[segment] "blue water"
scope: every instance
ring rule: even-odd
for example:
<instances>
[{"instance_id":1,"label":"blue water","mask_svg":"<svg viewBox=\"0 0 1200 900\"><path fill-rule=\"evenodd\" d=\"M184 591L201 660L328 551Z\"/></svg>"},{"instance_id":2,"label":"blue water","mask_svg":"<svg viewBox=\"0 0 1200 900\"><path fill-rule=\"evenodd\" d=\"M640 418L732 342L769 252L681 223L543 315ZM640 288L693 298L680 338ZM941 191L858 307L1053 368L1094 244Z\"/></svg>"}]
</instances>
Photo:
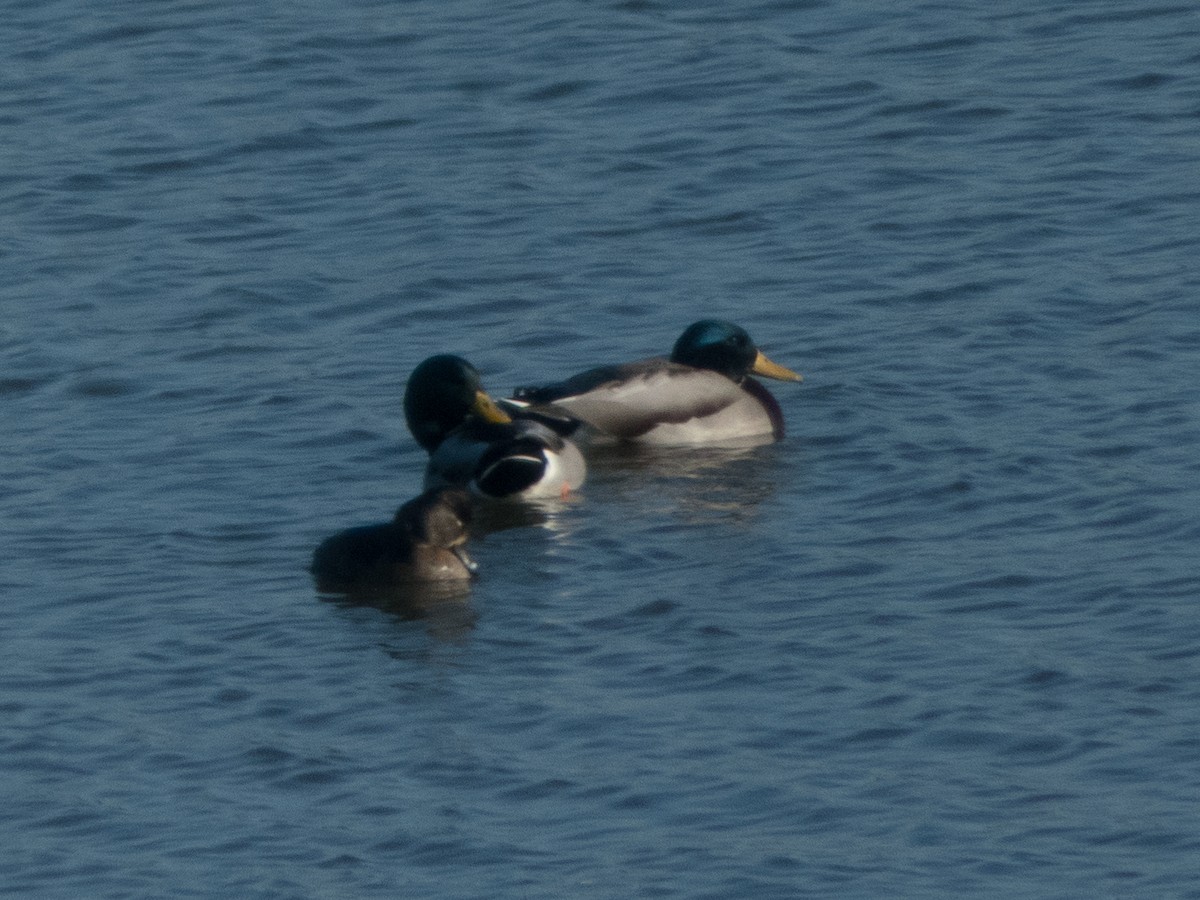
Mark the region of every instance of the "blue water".
<instances>
[{"instance_id":1,"label":"blue water","mask_svg":"<svg viewBox=\"0 0 1200 900\"><path fill-rule=\"evenodd\" d=\"M1200 897L1200 402L1200 14L1193 3L573 2L107 3L10 2L0 34L0 588L0 847L0 894L25 897L444 897L449 898ZM450 351L471 358L495 393L598 364L664 352L690 320L732 318L806 382L773 386L789 423L782 443L737 453L600 454L582 493L558 512L484 527L472 546L482 572L468 603L423 620L318 599L304 567L316 542L340 527L383 519L419 489L422 455L405 432L399 406L406 374L427 354Z\"/></svg>"}]
</instances>

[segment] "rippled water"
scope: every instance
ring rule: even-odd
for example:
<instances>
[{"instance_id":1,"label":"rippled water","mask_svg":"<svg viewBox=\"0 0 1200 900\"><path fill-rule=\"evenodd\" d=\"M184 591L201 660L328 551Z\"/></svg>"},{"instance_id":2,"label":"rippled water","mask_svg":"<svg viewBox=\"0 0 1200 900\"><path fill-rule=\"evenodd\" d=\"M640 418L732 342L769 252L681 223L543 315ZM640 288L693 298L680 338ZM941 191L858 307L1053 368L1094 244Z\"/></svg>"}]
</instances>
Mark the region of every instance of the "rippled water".
<instances>
[{"instance_id":1,"label":"rippled water","mask_svg":"<svg viewBox=\"0 0 1200 900\"><path fill-rule=\"evenodd\" d=\"M0 253L2 634L0 892L17 896L465 897L1200 896L1200 567L1196 566L1200 247L1200 16L1191 3L593 3L91 4L12 3L0 39ZM398 403L408 371L429 353L453 350L475 361L496 393L594 364L663 352L699 316L733 318L805 383L773 386L789 422L784 442L740 453L599 454L585 490L561 511L486 524L473 549L483 572L469 603L421 620L319 600L304 570L314 544L342 526L382 519L418 489L423 457L404 431Z\"/></svg>"}]
</instances>

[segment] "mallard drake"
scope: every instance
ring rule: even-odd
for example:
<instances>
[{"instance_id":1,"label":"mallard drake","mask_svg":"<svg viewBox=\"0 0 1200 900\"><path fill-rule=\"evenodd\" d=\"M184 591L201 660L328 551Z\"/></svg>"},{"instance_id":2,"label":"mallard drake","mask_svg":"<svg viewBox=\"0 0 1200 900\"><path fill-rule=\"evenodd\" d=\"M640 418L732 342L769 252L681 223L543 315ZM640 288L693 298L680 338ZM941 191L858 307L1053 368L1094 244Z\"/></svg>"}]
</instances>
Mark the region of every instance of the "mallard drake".
<instances>
[{"instance_id":1,"label":"mallard drake","mask_svg":"<svg viewBox=\"0 0 1200 900\"><path fill-rule=\"evenodd\" d=\"M400 507L391 522L350 528L328 538L315 549L310 568L321 591L352 593L425 582L464 582L474 575L477 566L464 552L471 516L471 501L464 489L439 488L426 491Z\"/></svg>"},{"instance_id":2,"label":"mallard drake","mask_svg":"<svg viewBox=\"0 0 1200 900\"><path fill-rule=\"evenodd\" d=\"M745 329L724 320L701 320L689 326L678 339L669 357L594 368L554 384L517 389L513 402L532 409L549 408L580 419L597 432L621 439L661 445L715 444L784 436L783 416L777 401L751 374L789 381L801 381L802 376L769 360L755 345Z\"/></svg>"},{"instance_id":3,"label":"mallard drake","mask_svg":"<svg viewBox=\"0 0 1200 900\"><path fill-rule=\"evenodd\" d=\"M415 439L430 455L425 477L426 486L461 485L482 496L493 498L561 497L583 485L587 468L581 453L567 436L578 427L579 421L503 410L484 392L478 371L463 358L446 354L430 357L417 366L408 380L404 400L406 422Z\"/></svg>"}]
</instances>

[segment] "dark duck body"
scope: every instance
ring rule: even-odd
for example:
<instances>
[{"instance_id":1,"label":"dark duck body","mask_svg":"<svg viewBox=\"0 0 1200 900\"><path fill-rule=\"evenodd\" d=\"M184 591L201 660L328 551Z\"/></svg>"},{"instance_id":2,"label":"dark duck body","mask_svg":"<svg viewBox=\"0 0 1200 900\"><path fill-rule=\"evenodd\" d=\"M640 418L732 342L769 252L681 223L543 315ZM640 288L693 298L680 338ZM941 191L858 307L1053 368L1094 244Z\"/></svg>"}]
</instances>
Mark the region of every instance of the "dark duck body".
<instances>
[{"instance_id":1,"label":"dark duck body","mask_svg":"<svg viewBox=\"0 0 1200 900\"><path fill-rule=\"evenodd\" d=\"M328 538L316 548L310 567L319 589L326 592L357 593L427 583L465 582L473 576L476 567L464 551L472 512L470 497L461 489L440 488L427 491L401 506L391 522L349 528Z\"/></svg>"},{"instance_id":2,"label":"dark duck body","mask_svg":"<svg viewBox=\"0 0 1200 900\"><path fill-rule=\"evenodd\" d=\"M597 433L619 439L661 445L704 445L780 439L784 432L783 414L775 398L752 375L799 382L802 376L767 359L742 327L720 320L703 320L690 325L677 340L669 358L657 358L594 368L553 384L518 389L513 402L534 410L556 411L583 421Z\"/></svg>"}]
</instances>

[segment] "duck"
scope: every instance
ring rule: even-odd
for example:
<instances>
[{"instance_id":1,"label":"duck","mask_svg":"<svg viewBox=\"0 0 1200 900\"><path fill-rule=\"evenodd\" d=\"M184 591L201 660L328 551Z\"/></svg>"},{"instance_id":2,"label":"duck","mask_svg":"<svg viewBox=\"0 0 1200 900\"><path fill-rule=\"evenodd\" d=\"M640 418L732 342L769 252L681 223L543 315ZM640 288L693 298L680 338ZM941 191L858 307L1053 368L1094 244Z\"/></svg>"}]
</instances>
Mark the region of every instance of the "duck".
<instances>
[{"instance_id":1,"label":"duck","mask_svg":"<svg viewBox=\"0 0 1200 900\"><path fill-rule=\"evenodd\" d=\"M720 319L703 319L688 326L675 343L669 356L593 368L552 384L518 388L509 402L518 408L557 412L583 421L595 435L657 446L710 445L778 440L785 436L782 408L768 390L751 375L793 382L803 381L801 375L768 359L743 327Z\"/></svg>"},{"instance_id":2,"label":"duck","mask_svg":"<svg viewBox=\"0 0 1200 900\"><path fill-rule=\"evenodd\" d=\"M472 515L471 499L465 490L458 488L435 488L424 492L400 506L391 522L353 527L337 533L321 542L314 552L310 568L322 592L351 594L408 585L465 583L476 576L477 566L464 550Z\"/></svg>"},{"instance_id":3,"label":"duck","mask_svg":"<svg viewBox=\"0 0 1200 900\"><path fill-rule=\"evenodd\" d=\"M502 408L484 391L479 371L464 358L451 354L440 354L425 359L413 370L406 387L404 401L405 420L414 439L430 454L425 474L425 488L449 485L465 486L473 495L489 499L562 499L581 487L587 475L583 455L569 437L581 424L573 418Z\"/></svg>"}]
</instances>

